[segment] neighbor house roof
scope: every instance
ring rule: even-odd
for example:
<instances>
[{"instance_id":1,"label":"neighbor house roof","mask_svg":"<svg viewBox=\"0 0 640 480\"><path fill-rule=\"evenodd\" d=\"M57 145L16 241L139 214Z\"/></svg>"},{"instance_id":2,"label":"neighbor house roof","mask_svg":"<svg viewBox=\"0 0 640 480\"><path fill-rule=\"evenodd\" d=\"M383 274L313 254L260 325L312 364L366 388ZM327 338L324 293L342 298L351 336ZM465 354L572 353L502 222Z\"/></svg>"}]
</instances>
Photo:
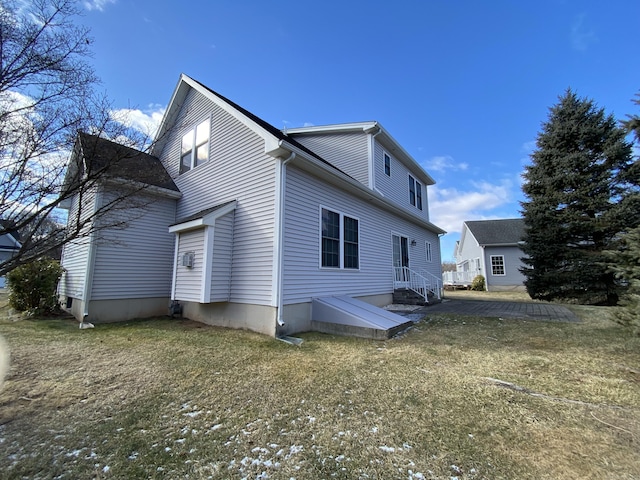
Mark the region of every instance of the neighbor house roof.
<instances>
[{"instance_id":1,"label":"neighbor house roof","mask_svg":"<svg viewBox=\"0 0 640 480\"><path fill-rule=\"evenodd\" d=\"M97 136L80 132L78 137L81 154L85 161L86 168L95 171L106 168L106 175L112 178L119 178L179 192L178 188L173 181L158 158L140 151Z\"/></svg>"},{"instance_id":2,"label":"neighbor house roof","mask_svg":"<svg viewBox=\"0 0 640 480\"><path fill-rule=\"evenodd\" d=\"M485 220L481 221L466 221L465 224L480 246L503 245L517 245L522 241L524 234L524 220L520 218L514 219Z\"/></svg>"}]
</instances>

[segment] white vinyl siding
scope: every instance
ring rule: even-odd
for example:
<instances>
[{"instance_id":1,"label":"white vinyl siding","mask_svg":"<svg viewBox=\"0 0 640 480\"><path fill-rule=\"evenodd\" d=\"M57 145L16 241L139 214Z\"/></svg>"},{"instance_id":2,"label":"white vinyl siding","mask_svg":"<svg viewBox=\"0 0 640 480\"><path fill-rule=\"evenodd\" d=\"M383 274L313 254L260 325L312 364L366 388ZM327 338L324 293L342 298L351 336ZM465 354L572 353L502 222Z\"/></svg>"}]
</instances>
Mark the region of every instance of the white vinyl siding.
<instances>
[{"instance_id":1,"label":"white vinyl siding","mask_svg":"<svg viewBox=\"0 0 640 480\"><path fill-rule=\"evenodd\" d=\"M210 302L228 301L230 297L231 278L233 239L234 213L232 212L216 220L214 230L214 240L212 260L211 297Z\"/></svg>"},{"instance_id":2,"label":"white vinyl siding","mask_svg":"<svg viewBox=\"0 0 640 480\"><path fill-rule=\"evenodd\" d=\"M264 153L264 142L262 138L214 103L195 90L191 90L187 96L177 119L175 131L170 132L160 158L184 196L177 203L177 221L205 209L233 200L238 200L235 217L230 294L229 300L233 302L272 305L272 278L275 212L275 160ZM192 128L203 118L210 116L211 129L209 161L188 172L178 175L182 134L181 125L184 129Z\"/></svg>"},{"instance_id":3,"label":"white vinyl siding","mask_svg":"<svg viewBox=\"0 0 640 480\"><path fill-rule=\"evenodd\" d=\"M379 143L375 142L373 151L374 157L374 164L375 186L376 190L389 199L405 209L417 215L423 219L429 221L427 187L415 172L411 172L406 166L392 155L390 155L390 168L392 173L390 177L384 173L384 155L387 153ZM412 204L409 189L410 182L409 178L414 178L414 189L418 188L415 183L420 184L420 195L421 209L418 205L418 194L415 190Z\"/></svg>"},{"instance_id":4,"label":"white vinyl siding","mask_svg":"<svg viewBox=\"0 0 640 480\"><path fill-rule=\"evenodd\" d=\"M433 263L427 264L424 251L425 241L439 246L439 240L436 234L400 218L392 213L378 209L367 202L325 183L295 167L294 163L287 167L284 229L284 252L283 299L285 304L308 302L312 297L343 294L356 296L389 293L393 292L392 257L392 232L398 231L417 241L416 246L409 246L410 266L417 271L424 270L441 277L439 248L434 248ZM318 261L321 244L319 232L321 231L319 211L322 207L345 213L359 220L359 270L349 269L321 268Z\"/></svg>"},{"instance_id":5,"label":"white vinyl siding","mask_svg":"<svg viewBox=\"0 0 640 480\"><path fill-rule=\"evenodd\" d=\"M86 276L88 268L89 245L90 241L88 235L71 241L64 246L61 261L61 266L65 269L61 279L59 291L61 295L78 299L83 300ZM82 219L85 219L94 213L95 190L84 194L80 203L78 195L74 196L72 200L68 215L68 224L71 224L77 219L79 203L83 204L80 214Z\"/></svg>"},{"instance_id":6,"label":"white vinyl siding","mask_svg":"<svg viewBox=\"0 0 640 480\"><path fill-rule=\"evenodd\" d=\"M370 187L369 182L369 169L368 148L369 136L363 132L358 132L323 134L298 134L292 135L296 140L348 175L365 185Z\"/></svg>"},{"instance_id":7,"label":"white vinyl siding","mask_svg":"<svg viewBox=\"0 0 640 480\"><path fill-rule=\"evenodd\" d=\"M204 240L205 228L201 228L196 230L182 232L177 235L178 246L177 250L176 269L175 300L192 301L199 302L201 298L202 284L202 278L204 254ZM182 266L182 259L183 255L188 253L193 253L194 257L193 267Z\"/></svg>"},{"instance_id":8,"label":"white vinyl siding","mask_svg":"<svg viewBox=\"0 0 640 480\"><path fill-rule=\"evenodd\" d=\"M139 298L169 298L171 282L175 235L168 232L168 226L175 221L175 200L158 197L149 197L145 196L140 199L141 204L149 203L140 209L138 213L132 213L126 230L114 230L103 233L104 240L97 242L96 247L91 300Z\"/></svg>"},{"instance_id":9,"label":"white vinyl siding","mask_svg":"<svg viewBox=\"0 0 640 480\"><path fill-rule=\"evenodd\" d=\"M488 290L492 287L522 286L525 279L524 275L520 272L520 268L525 267L520 258L523 256L522 250L516 246L505 246L497 247L485 247L485 260L487 263L487 270L491 273L487 277ZM492 275L491 265L491 258L500 256L503 260L504 270L504 275Z\"/></svg>"}]
</instances>

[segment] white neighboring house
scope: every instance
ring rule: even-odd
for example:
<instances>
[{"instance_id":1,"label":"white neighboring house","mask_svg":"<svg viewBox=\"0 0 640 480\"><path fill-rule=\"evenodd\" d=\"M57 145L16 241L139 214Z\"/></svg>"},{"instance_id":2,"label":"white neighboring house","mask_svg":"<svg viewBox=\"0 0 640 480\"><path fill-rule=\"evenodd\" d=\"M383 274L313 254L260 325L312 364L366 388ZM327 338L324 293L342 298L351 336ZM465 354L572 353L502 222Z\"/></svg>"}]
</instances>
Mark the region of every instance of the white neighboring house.
<instances>
[{"instance_id":1,"label":"white neighboring house","mask_svg":"<svg viewBox=\"0 0 640 480\"><path fill-rule=\"evenodd\" d=\"M525 267L521 260L524 255L520 247L524 233L524 219L507 219L476 221L467 221L463 223L460 240L456 243L454 254L456 261L456 272L443 272L443 280L445 285L469 287L476 275L482 275L485 279L486 290L490 291L513 290L524 290L524 276L519 269Z\"/></svg>"},{"instance_id":2,"label":"white neighboring house","mask_svg":"<svg viewBox=\"0 0 640 480\"><path fill-rule=\"evenodd\" d=\"M19 236L16 231L7 230L4 234L0 235L0 261L5 261L9 259L21 248L21 244L19 240ZM0 276L0 288L5 288L6 284L5 276Z\"/></svg>"},{"instance_id":3,"label":"white neighboring house","mask_svg":"<svg viewBox=\"0 0 640 480\"><path fill-rule=\"evenodd\" d=\"M114 232L118 242L77 241L64 248L62 264L66 271L59 288L63 303L80 321L116 321L167 313L170 301L179 302L184 317L210 324L249 329L273 336L313 330L312 301L317 298L347 295L377 306L390 304L395 288L412 288L426 294L428 289L438 294L441 287L440 229L430 222L427 187L435 182L377 121L292 129L285 133L188 76L182 74L168 106L148 162L155 158L169 178L144 194L154 196L154 203L125 230ZM105 183L81 208L97 208L110 193ZM71 161L83 166L92 160L79 149ZM70 219L82 214L76 202L70 202Z\"/></svg>"}]
</instances>

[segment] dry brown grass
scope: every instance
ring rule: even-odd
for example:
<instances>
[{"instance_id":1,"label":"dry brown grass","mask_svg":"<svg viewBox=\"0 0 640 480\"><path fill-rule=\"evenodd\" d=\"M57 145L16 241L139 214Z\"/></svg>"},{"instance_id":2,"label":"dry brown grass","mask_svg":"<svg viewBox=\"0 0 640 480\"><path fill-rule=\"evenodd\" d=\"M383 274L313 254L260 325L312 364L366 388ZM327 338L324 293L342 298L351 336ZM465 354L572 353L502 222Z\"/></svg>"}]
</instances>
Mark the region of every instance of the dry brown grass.
<instances>
[{"instance_id":1,"label":"dry brown grass","mask_svg":"<svg viewBox=\"0 0 640 480\"><path fill-rule=\"evenodd\" d=\"M291 478L576 479L631 479L640 477L640 341L603 317L603 308L574 308L585 321L580 324L529 322L435 314L401 337L381 342L309 333L299 348L256 334L208 327L191 322L163 319L98 326L92 330L79 330L73 320L0 321L0 331L11 347L11 370L0 396L0 478L13 478ZM498 379L524 389L509 388L490 379Z\"/></svg>"}]
</instances>

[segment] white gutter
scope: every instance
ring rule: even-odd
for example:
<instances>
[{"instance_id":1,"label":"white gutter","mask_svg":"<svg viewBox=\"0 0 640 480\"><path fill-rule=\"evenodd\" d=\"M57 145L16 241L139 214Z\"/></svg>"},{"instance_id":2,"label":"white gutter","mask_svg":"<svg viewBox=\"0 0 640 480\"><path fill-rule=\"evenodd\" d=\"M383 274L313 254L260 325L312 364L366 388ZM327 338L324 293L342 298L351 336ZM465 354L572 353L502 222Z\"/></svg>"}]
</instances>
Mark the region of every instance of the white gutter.
<instances>
[{"instance_id":1,"label":"white gutter","mask_svg":"<svg viewBox=\"0 0 640 480\"><path fill-rule=\"evenodd\" d=\"M275 236L274 255L274 277L272 277L273 291L275 298L275 303L277 310L277 315L276 320L278 326L284 326L284 321L282 317L283 301L283 272L284 214L286 186L286 165L295 159L296 153L291 151L289 156L285 159L280 157L276 165L276 200L275 211L276 215L275 222L275 228L276 232Z\"/></svg>"}]
</instances>

